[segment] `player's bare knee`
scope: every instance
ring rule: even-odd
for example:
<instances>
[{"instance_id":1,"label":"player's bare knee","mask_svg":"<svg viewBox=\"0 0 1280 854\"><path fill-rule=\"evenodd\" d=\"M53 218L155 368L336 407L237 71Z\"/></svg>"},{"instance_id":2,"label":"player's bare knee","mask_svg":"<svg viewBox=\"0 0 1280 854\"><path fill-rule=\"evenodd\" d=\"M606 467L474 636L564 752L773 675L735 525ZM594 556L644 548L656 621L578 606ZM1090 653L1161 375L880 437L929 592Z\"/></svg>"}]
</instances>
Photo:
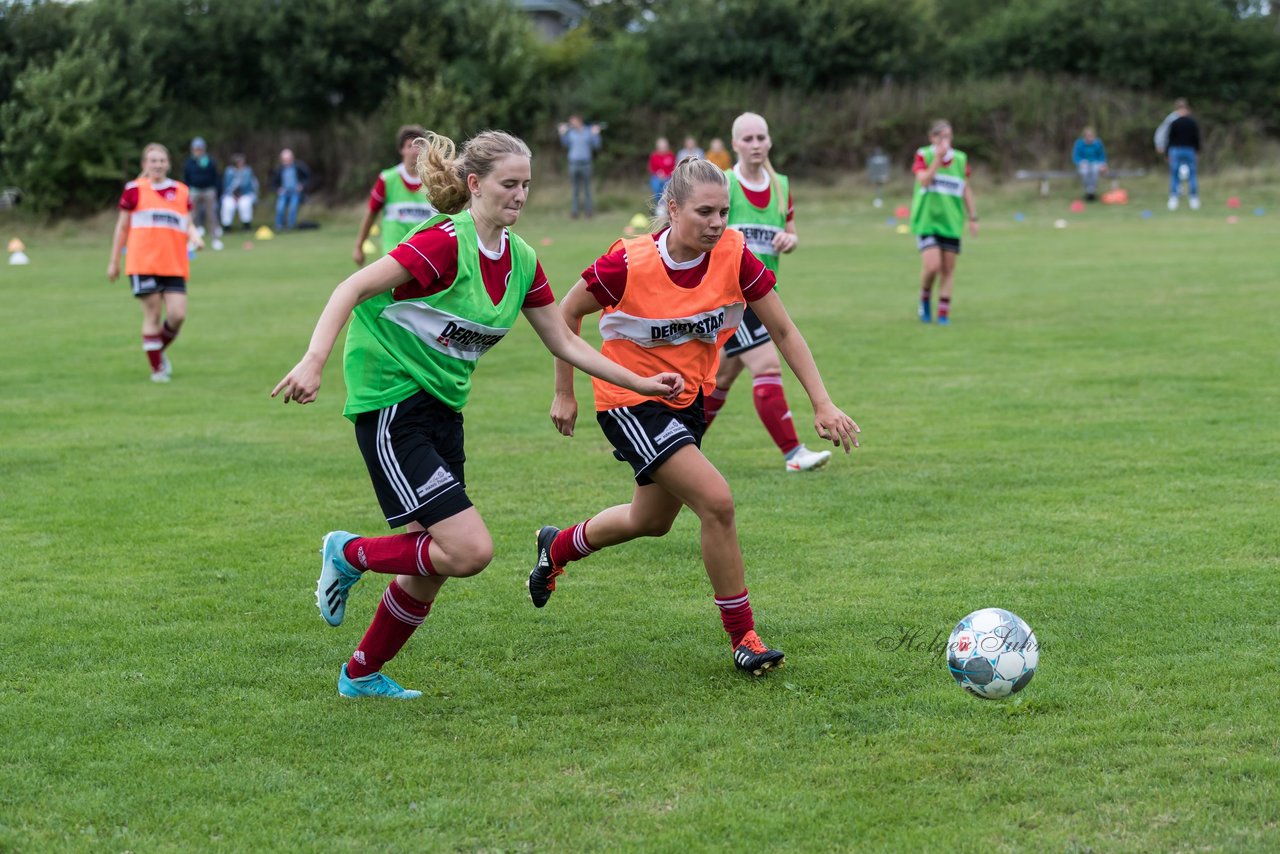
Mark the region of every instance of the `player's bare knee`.
<instances>
[{"instance_id":1,"label":"player's bare knee","mask_svg":"<svg viewBox=\"0 0 1280 854\"><path fill-rule=\"evenodd\" d=\"M703 524L709 524L724 527L732 527L735 523L735 507L731 492L726 488L722 490L718 490L713 494L706 497L701 501L696 509L696 513Z\"/></svg>"},{"instance_id":2,"label":"player's bare knee","mask_svg":"<svg viewBox=\"0 0 1280 854\"><path fill-rule=\"evenodd\" d=\"M639 521L637 535L643 537L661 537L667 534L671 530L674 520L673 518L650 518Z\"/></svg>"},{"instance_id":3,"label":"player's bare knee","mask_svg":"<svg viewBox=\"0 0 1280 854\"><path fill-rule=\"evenodd\" d=\"M492 561L494 550L492 539L486 538L482 541L478 540L452 544L446 552L452 573L458 577L467 577L476 575L483 571Z\"/></svg>"}]
</instances>

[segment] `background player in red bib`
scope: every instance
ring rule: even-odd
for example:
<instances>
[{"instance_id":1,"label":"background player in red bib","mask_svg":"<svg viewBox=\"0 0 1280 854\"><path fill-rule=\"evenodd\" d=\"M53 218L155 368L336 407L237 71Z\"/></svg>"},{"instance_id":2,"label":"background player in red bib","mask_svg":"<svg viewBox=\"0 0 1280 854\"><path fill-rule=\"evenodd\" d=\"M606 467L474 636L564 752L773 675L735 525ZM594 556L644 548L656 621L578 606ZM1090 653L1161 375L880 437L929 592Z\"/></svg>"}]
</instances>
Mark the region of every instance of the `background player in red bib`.
<instances>
[{"instance_id":1,"label":"background player in red bib","mask_svg":"<svg viewBox=\"0 0 1280 854\"><path fill-rule=\"evenodd\" d=\"M341 696L415 699L421 692L404 688L381 672L428 615L445 579L479 574L492 559L493 543L486 525L465 491L463 417L476 361L499 342L522 313L552 353L647 396L681 392L684 384L675 373L643 378L605 358L567 330L554 306L554 296L532 249L512 230L525 203L530 181L530 151L520 139L499 131L485 131L470 139L459 154L451 140L432 134L424 142L418 165L432 203L445 214L434 218L384 256L338 284L316 325L306 355L277 385L271 395L307 404L316 398L324 365L345 323L354 313L345 343L344 377L348 395L344 413L351 420L378 499L390 527L407 526L407 533L371 538L337 530L324 537L316 601L323 618L333 627L342 624L349 592L366 571L394 575L361 642L338 676Z\"/></svg>"},{"instance_id":2,"label":"background player in red bib","mask_svg":"<svg viewBox=\"0 0 1280 854\"><path fill-rule=\"evenodd\" d=\"M767 122L756 113L742 113L732 124L732 145L739 161L729 174L730 208L728 226L743 233L748 247L776 276L780 267L780 256L794 251L798 242L794 219L794 209L787 177L776 172L770 161L771 141ZM784 389L778 351L770 339L770 333L749 305L737 332L724 344L713 390L707 395L705 416L709 427L744 367L752 374L753 401L758 417L784 457L785 472L796 472L820 469L829 461L832 452L808 450L799 440Z\"/></svg>"},{"instance_id":3,"label":"background player in red bib","mask_svg":"<svg viewBox=\"0 0 1280 854\"><path fill-rule=\"evenodd\" d=\"M687 505L700 519L702 555L737 668L759 675L782 662L783 652L766 647L755 632L736 529L734 503L727 481L701 452L704 393L712 388L720 347L733 332L748 302L765 324L813 403L818 435L849 451L857 445L858 426L830 400L808 347L773 289L774 275L747 249L741 233L727 229L729 194L725 172L707 161L689 159L678 165L659 203L654 234L621 241L589 267L560 305L564 320L576 334L584 316L602 311L603 354L641 374L657 367L683 374L686 385L682 394L661 402L646 400L601 380L593 382L598 421L619 459L633 466L636 487L630 503L609 508L563 531L548 525L537 534L537 558L527 584L535 607L545 606L565 565L601 549L641 537L666 535L681 508ZM572 436L577 414L571 367L558 361L551 419L561 433Z\"/></svg>"},{"instance_id":4,"label":"background player in red bib","mask_svg":"<svg viewBox=\"0 0 1280 854\"><path fill-rule=\"evenodd\" d=\"M185 320L187 308L186 281L189 276L188 245L203 248L203 242L192 223L190 193L186 185L168 178L170 162L168 149L158 142L145 146L142 156L142 175L126 185L119 202L119 212L107 269L107 278L113 282L119 275L119 261L122 248L126 249L126 274L143 310L142 333L143 349L150 364L152 381L169 382L171 375L171 364L165 351L177 336Z\"/></svg>"}]
</instances>

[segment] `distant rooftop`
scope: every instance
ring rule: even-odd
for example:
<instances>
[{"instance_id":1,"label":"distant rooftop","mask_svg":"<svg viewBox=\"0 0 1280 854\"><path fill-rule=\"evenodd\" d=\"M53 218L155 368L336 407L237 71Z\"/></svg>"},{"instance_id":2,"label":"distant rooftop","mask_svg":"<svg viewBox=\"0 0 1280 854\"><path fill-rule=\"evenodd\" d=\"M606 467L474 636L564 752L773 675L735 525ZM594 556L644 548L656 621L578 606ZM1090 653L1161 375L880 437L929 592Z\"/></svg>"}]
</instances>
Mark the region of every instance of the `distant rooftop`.
<instances>
[{"instance_id":1,"label":"distant rooftop","mask_svg":"<svg viewBox=\"0 0 1280 854\"><path fill-rule=\"evenodd\" d=\"M585 15L585 9L581 4L572 0L515 0L520 9L531 17L534 27L543 38L549 41L559 38L579 23Z\"/></svg>"}]
</instances>

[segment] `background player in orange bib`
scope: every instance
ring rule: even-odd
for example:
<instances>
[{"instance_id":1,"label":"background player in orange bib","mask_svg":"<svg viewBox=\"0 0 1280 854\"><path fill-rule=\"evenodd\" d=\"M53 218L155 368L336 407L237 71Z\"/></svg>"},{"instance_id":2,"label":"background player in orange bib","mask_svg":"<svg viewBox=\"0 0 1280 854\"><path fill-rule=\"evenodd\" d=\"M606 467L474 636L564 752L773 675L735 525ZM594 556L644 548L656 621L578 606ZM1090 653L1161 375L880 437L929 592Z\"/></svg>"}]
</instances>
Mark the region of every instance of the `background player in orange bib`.
<instances>
[{"instance_id":1,"label":"background player in orange bib","mask_svg":"<svg viewBox=\"0 0 1280 854\"><path fill-rule=\"evenodd\" d=\"M143 348L151 368L151 380L158 382L169 382L172 367L165 351L177 336L185 319L187 307L186 281L189 276L188 244L202 249L203 242L192 223L190 195L187 185L168 178L170 162L168 148L158 143L150 143L143 150L141 176L127 184L119 202L119 213L106 273L112 282L118 277L121 249L126 248L125 271L130 280L134 296L140 300L143 312L142 332Z\"/></svg>"},{"instance_id":2,"label":"background player in orange bib","mask_svg":"<svg viewBox=\"0 0 1280 854\"><path fill-rule=\"evenodd\" d=\"M636 372L675 371L685 377L684 391L661 403L600 380L593 381L597 418L618 459L632 465L637 486L630 503L609 508L564 530L545 525L537 535L537 560L527 583L535 607L545 606L565 565L602 548L642 537L666 535L683 505L700 517L702 557L737 668L759 675L782 662L783 652L766 647L755 632L736 529L734 504L727 481L701 452L704 394L713 387L720 347L734 332L749 302L810 397L818 435L849 451L857 445L858 426L830 400L810 351L773 289L775 276L747 248L740 232L728 230L729 192L725 172L707 161L689 159L678 165L660 200L653 234L620 241L588 268L560 305L565 321L576 334L584 316L603 311L600 321L604 355ZM558 361L551 420L564 436L573 434L577 413L571 366Z\"/></svg>"}]
</instances>

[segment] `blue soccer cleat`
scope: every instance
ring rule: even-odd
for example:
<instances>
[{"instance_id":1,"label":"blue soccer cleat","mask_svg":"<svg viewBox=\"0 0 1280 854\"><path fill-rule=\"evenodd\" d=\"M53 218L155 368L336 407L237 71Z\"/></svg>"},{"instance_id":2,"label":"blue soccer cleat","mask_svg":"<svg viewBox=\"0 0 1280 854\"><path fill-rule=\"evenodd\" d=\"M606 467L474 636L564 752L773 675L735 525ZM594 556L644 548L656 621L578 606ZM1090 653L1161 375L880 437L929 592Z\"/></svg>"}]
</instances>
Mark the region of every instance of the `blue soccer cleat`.
<instances>
[{"instance_id":1,"label":"blue soccer cleat","mask_svg":"<svg viewBox=\"0 0 1280 854\"><path fill-rule=\"evenodd\" d=\"M360 578L362 574L346 560L342 550L348 542L358 537L354 534L343 531L333 531L324 536L321 552L322 556L322 569L317 583L316 602L323 618L332 626L339 626L343 621L346 603L351 589Z\"/></svg>"},{"instance_id":2,"label":"blue soccer cleat","mask_svg":"<svg viewBox=\"0 0 1280 854\"><path fill-rule=\"evenodd\" d=\"M918 309L918 316L921 322L926 323L926 324L931 322L931 309L929 299L921 299Z\"/></svg>"},{"instance_id":3,"label":"blue soccer cleat","mask_svg":"<svg viewBox=\"0 0 1280 854\"><path fill-rule=\"evenodd\" d=\"M949 324L949 315L940 315L937 320L937 324L945 326Z\"/></svg>"},{"instance_id":4,"label":"blue soccer cleat","mask_svg":"<svg viewBox=\"0 0 1280 854\"><path fill-rule=\"evenodd\" d=\"M406 700L416 699L423 695L421 691L404 688L381 672L375 672L359 678L349 678L346 663L342 668L338 682L338 691L341 696L349 698L372 697Z\"/></svg>"}]
</instances>

